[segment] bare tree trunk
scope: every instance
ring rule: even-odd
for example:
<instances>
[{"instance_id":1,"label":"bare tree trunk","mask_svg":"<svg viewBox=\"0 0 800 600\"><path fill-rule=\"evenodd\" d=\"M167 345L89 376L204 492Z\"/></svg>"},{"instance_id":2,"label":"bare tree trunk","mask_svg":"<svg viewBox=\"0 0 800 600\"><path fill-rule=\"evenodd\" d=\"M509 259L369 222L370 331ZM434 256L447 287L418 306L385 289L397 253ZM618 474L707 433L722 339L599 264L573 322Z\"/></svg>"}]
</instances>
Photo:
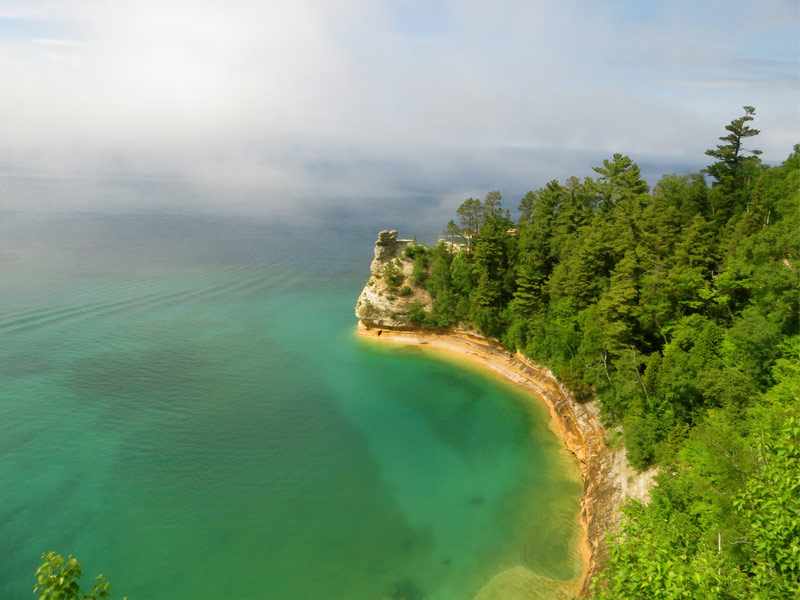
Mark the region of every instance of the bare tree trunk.
<instances>
[{"instance_id":1,"label":"bare tree trunk","mask_svg":"<svg viewBox=\"0 0 800 600\"><path fill-rule=\"evenodd\" d=\"M610 385L611 382L610 377L611 376L609 376L607 364L608 354L605 348L603 346L603 356L602 358L606 377Z\"/></svg>"}]
</instances>

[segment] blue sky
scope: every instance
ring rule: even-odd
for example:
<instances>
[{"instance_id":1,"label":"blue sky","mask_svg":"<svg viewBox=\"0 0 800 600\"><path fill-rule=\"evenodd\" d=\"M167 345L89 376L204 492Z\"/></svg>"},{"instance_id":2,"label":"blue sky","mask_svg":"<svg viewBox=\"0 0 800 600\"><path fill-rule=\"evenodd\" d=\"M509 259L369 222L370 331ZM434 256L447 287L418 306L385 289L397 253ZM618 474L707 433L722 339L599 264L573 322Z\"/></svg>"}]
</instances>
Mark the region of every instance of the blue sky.
<instances>
[{"instance_id":1,"label":"blue sky","mask_svg":"<svg viewBox=\"0 0 800 600\"><path fill-rule=\"evenodd\" d=\"M501 188L511 205L528 189L538 188L551 179L591 175L591 167L617 151L628 154L642 166L653 184L661 173L703 168L707 161L703 155L745 104L757 107L758 145L768 162L781 162L800 139L800 9L796 1L537 1L357 0L272 2L204 0L0 0L0 76L4 82L0 112L0 177L137 177L169 180L205 193L216 190L232 204L267 210L315 201L354 203L415 193L449 209L467 196Z\"/></svg>"}]
</instances>

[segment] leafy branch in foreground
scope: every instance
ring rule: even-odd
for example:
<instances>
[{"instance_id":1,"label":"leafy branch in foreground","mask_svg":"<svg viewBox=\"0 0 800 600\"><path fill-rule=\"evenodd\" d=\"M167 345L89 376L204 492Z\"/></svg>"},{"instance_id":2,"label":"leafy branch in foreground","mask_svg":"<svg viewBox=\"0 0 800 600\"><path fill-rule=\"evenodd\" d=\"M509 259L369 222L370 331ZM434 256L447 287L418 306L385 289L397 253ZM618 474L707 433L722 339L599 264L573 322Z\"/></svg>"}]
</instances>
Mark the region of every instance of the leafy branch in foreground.
<instances>
[{"instance_id":1,"label":"leafy branch in foreground","mask_svg":"<svg viewBox=\"0 0 800 600\"><path fill-rule=\"evenodd\" d=\"M80 563L70 555L65 560L61 555L51 551L42 554L41 558L46 561L35 572L37 582L33 589L34 594L38 594L38 600L104 600L109 597L111 589L109 582L101 574L96 577L96 582L90 594L82 594L77 580L82 577L82 568Z\"/></svg>"},{"instance_id":2,"label":"leafy branch in foreground","mask_svg":"<svg viewBox=\"0 0 800 600\"><path fill-rule=\"evenodd\" d=\"M671 466L675 471L661 475L650 507L636 503L629 506L621 530L610 537L608 567L593 583L596 600L644 598L670 600L683 598L725 600L786 600L800 597L800 421L791 407L769 406L753 416L754 426L742 440L730 428L730 419L724 417L705 427L702 437L698 434L692 454L685 456L685 464ZM729 462L741 477L727 477L725 462ZM778 421L767 431L754 424L761 421ZM707 445L721 435L730 436L719 443ZM701 476L702 472L713 473L716 477Z\"/></svg>"}]
</instances>

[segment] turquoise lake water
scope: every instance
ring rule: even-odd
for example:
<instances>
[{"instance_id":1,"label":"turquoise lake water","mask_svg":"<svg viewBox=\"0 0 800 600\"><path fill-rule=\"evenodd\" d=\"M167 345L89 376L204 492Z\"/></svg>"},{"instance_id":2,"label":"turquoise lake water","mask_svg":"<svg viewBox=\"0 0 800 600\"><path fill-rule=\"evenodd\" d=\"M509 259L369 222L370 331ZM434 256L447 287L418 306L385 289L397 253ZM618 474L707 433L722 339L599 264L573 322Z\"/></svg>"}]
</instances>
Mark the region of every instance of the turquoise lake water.
<instances>
[{"instance_id":1,"label":"turquoise lake water","mask_svg":"<svg viewBox=\"0 0 800 600\"><path fill-rule=\"evenodd\" d=\"M5 216L0 227L0 599L30 598L40 554L49 550L75 555L84 565L84 587L100 571L111 581L115 599L283 598L292 599L470 598L496 573L520 564L553 579L572 579L579 573L577 468L548 428L546 409L503 382L420 349L359 339L352 310L367 274L376 232L387 224L342 220L327 228L275 224L243 219L140 214L123 216Z\"/></svg>"}]
</instances>

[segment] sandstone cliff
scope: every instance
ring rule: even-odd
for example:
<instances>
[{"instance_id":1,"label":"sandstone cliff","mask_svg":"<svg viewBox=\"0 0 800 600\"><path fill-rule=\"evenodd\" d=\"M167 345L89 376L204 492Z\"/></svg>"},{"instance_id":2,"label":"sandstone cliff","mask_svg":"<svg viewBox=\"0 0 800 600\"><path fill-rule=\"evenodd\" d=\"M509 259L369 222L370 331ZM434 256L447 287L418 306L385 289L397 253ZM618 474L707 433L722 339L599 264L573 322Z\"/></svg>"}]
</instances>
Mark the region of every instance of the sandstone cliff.
<instances>
[{"instance_id":1,"label":"sandstone cliff","mask_svg":"<svg viewBox=\"0 0 800 600\"><path fill-rule=\"evenodd\" d=\"M374 258L370 266L370 276L358 299L355 309L356 317L371 327L405 327L409 325L408 312L415 303L420 305L426 310L430 310L432 301L428 293L423 288L413 285L412 274L414 267L414 259L406 255L406 248L413 247L415 241L407 239L398 239L396 230L386 230L380 232L374 248Z\"/></svg>"}]
</instances>

